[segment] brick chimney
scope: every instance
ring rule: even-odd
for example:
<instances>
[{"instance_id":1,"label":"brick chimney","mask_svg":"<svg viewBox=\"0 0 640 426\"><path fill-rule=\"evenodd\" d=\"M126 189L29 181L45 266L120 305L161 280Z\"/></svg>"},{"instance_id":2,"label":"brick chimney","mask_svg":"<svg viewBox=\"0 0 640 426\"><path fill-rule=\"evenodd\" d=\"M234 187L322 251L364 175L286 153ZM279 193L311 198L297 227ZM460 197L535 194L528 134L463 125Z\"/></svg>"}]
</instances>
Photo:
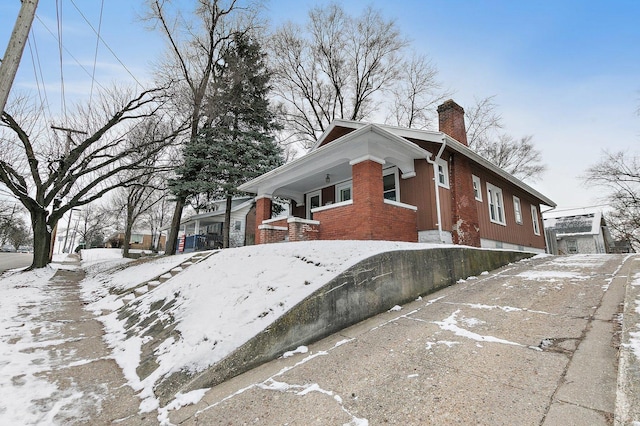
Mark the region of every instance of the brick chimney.
<instances>
[{"instance_id":1,"label":"brick chimney","mask_svg":"<svg viewBox=\"0 0 640 426\"><path fill-rule=\"evenodd\" d=\"M473 187L471 165L468 158L456 152L450 155L449 161L451 206L452 212L452 237L454 244L466 245L480 247L479 219ZM452 100L448 100L438 107L439 121L439 130L455 139L468 147L464 118L464 109Z\"/></svg>"},{"instance_id":2,"label":"brick chimney","mask_svg":"<svg viewBox=\"0 0 640 426\"><path fill-rule=\"evenodd\" d=\"M464 109L452 100L450 99L439 106L437 110L439 117L439 131L443 132L465 145L468 146L464 117Z\"/></svg>"}]
</instances>

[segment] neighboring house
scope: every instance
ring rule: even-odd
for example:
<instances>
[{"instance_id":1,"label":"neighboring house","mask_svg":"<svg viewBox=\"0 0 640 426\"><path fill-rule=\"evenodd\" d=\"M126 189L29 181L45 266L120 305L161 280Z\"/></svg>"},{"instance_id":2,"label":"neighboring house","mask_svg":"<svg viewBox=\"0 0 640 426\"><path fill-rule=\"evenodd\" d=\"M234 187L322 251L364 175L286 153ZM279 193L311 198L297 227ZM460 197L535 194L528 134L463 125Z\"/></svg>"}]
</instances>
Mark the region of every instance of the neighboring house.
<instances>
[{"instance_id":1,"label":"neighboring house","mask_svg":"<svg viewBox=\"0 0 640 426\"><path fill-rule=\"evenodd\" d=\"M557 250L551 250L551 254L572 254L581 253L586 254L611 253L614 242L611 236L601 210L590 208L582 208L559 211L552 211L545 213L544 223L549 239L555 238Z\"/></svg>"},{"instance_id":2,"label":"neighboring house","mask_svg":"<svg viewBox=\"0 0 640 426\"><path fill-rule=\"evenodd\" d=\"M179 245L178 252L190 252L196 250L204 250L222 247L223 239L223 228L225 217L226 200L219 200L214 202L211 211L193 215L181 221L182 236ZM230 247L238 247L254 243L255 215L255 209L252 197L237 197L232 200L230 238Z\"/></svg>"},{"instance_id":3,"label":"neighboring house","mask_svg":"<svg viewBox=\"0 0 640 426\"><path fill-rule=\"evenodd\" d=\"M308 154L241 185L239 190L256 194L256 243L320 239L385 240L463 244L473 246L545 252L545 242L540 205L556 207L553 201L469 149L466 136L463 109L450 99L438 108L440 131L428 131L335 119ZM271 219L272 197L290 199L291 217Z\"/></svg>"},{"instance_id":4,"label":"neighboring house","mask_svg":"<svg viewBox=\"0 0 640 426\"><path fill-rule=\"evenodd\" d=\"M130 243L130 249L137 250L152 250L154 245L154 238L151 233L138 230L134 230L131 234ZM119 231L108 237L105 247L110 248L120 248L124 243L124 238L125 234L123 231ZM159 236L155 236L157 240L159 238L157 250L159 251L163 251L166 243L166 238L163 234Z\"/></svg>"}]
</instances>

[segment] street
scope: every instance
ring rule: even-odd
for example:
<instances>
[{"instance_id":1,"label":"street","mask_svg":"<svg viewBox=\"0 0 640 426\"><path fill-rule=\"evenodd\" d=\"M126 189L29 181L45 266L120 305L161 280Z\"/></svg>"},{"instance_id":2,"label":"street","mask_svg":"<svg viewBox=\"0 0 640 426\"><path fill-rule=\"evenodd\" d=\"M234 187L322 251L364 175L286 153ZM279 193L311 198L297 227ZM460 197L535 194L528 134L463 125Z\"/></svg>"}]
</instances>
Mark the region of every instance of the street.
<instances>
[{"instance_id":1,"label":"street","mask_svg":"<svg viewBox=\"0 0 640 426\"><path fill-rule=\"evenodd\" d=\"M10 269L25 267L30 265L32 261L32 253L10 253L0 252L0 273Z\"/></svg>"}]
</instances>

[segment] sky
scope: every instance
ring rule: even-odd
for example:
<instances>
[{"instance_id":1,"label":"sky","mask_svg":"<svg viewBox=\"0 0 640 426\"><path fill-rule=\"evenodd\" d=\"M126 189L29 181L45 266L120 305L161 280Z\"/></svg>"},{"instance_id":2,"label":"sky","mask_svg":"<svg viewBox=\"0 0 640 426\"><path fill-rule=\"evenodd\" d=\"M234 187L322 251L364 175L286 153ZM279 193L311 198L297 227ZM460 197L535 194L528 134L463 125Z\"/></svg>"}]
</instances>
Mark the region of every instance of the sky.
<instances>
[{"instance_id":1,"label":"sky","mask_svg":"<svg viewBox=\"0 0 640 426\"><path fill-rule=\"evenodd\" d=\"M537 1L488 0L482 1L448 0L359 1L344 0L339 3L350 13L356 15L369 5L381 11L384 17L395 20L416 51L428 55L439 70L439 78L444 87L453 91L453 99L463 107L472 105L475 99L493 96L503 120L505 132L517 138L530 134L548 169L540 181L532 182L533 186L558 204L558 209L602 205L603 191L587 186L580 178L586 168L600 160L603 150L637 153L640 139L640 27L636 24L640 13L640 3L632 0L594 1L587 0ZM143 0L110 0L104 2L100 26L101 1L95 0L60 0L56 2L41 1L33 27L34 41L26 48L13 92L38 94L34 70L42 70L51 110L63 109L58 45L52 33L57 34L56 3L62 4L63 71L65 99L87 98L92 94L90 79L96 58L96 80L107 87L112 82L133 81L132 74L143 83L151 78L151 65L162 53L163 43L155 33L145 28L139 17L143 10ZM310 7L328 2L303 0L272 0L265 3L265 15L274 27L288 20L303 23ZM18 0L0 3L0 49L5 47L20 4ZM95 32L78 12L78 7L101 36L118 59L101 43L97 50ZM33 57L40 57L39 66L34 67Z\"/></svg>"}]
</instances>

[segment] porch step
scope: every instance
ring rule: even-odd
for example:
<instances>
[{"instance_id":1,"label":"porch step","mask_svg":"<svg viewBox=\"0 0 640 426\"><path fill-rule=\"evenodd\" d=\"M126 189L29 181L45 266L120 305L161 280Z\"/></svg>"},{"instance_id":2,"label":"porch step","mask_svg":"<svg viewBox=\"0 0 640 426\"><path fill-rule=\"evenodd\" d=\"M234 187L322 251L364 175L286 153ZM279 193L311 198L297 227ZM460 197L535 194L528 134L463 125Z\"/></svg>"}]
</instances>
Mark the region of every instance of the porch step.
<instances>
[{"instance_id":1,"label":"porch step","mask_svg":"<svg viewBox=\"0 0 640 426\"><path fill-rule=\"evenodd\" d=\"M201 253L192 256L189 260L182 263L178 266L173 268L169 271L158 276L134 288L127 293L123 295L121 299L124 305L154 289L181 272L186 268L200 262L217 253L220 250L212 251L211 252Z\"/></svg>"}]
</instances>

